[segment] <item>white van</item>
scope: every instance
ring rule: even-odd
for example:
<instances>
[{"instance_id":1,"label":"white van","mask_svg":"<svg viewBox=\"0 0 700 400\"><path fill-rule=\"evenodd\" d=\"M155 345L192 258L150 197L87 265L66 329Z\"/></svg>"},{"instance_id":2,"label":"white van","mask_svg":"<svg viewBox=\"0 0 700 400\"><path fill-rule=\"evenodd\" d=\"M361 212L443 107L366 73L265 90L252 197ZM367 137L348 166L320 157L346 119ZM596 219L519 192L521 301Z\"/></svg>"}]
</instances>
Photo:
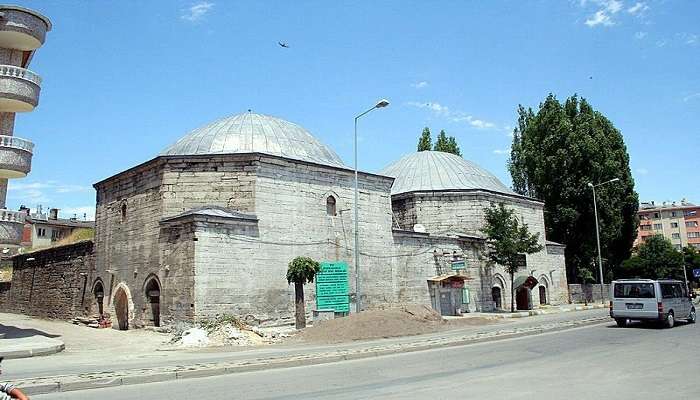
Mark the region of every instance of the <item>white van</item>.
<instances>
[{"instance_id":1,"label":"white van","mask_svg":"<svg viewBox=\"0 0 700 400\"><path fill-rule=\"evenodd\" d=\"M610 315L620 327L626 326L630 320L651 320L663 322L667 328L673 327L676 319L684 319L693 324L697 318L695 308L683 282L676 280L625 279L612 281L611 288Z\"/></svg>"}]
</instances>

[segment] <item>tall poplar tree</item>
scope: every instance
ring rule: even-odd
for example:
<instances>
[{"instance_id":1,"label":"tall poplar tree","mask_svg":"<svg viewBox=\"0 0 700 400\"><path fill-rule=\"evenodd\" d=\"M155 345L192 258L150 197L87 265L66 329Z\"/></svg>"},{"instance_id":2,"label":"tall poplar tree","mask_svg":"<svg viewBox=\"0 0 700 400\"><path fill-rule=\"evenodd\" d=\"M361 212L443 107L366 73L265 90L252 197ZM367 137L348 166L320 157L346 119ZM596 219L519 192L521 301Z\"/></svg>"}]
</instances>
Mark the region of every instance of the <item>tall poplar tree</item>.
<instances>
[{"instance_id":1,"label":"tall poplar tree","mask_svg":"<svg viewBox=\"0 0 700 400\"><path fill-rule=\"evenodd\" d=\"M566 244L566 257L567 275L570 282L579 281L579 270L597 264L595 223L592 192L587 183L597 184L617 177L619 181L596 188L598 212L600 225L600 239L605 270L618 270L623 261L630 257L632 245L637 233L638 196L634 189L634 184L629 165L629 156L621 133L603 114L593 109L587 101L574 95L561 104L551 93L540 106L538 112L518 106L518 124L514 132L510 158L508 166L513 182L513 189L518 193L544 201L544 211L547 239Z\"/></svg>"},{"instance_id":2,"label":"tall poplar tree","mask_svg":"<svg viewBox=\"0 0 700 400\"><path fill-rule=\"evenodd\" d=\"M425 127L423 130L418 142L417 149L418 152L424 151L428 151L432 149L432 144L431 133L428 127Z\"/></svg>"}]
</instances>

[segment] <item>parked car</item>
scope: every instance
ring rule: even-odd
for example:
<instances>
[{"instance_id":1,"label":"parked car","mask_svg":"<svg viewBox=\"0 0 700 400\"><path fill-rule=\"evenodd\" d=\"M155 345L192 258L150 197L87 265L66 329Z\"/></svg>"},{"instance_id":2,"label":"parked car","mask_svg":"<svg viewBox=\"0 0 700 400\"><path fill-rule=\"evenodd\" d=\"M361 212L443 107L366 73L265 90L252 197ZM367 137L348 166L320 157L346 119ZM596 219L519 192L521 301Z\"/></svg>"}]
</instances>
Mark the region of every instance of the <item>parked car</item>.
<instances>
[{"instance_id":1,"label":"parked car","mask_svg":"<svg viewBox=\"0 0 700 400\"><path fill-rule=\"evenodd\" d=\"M611 288L610 315L614 319L619 327L626 327L631 320L638 320L659 321L669 328L673 327L677 319L683 319L692 324L696 321L696 311L685 285L682 281L674 280L628 279L612 281Z\"/></svg>"}]
</instances>

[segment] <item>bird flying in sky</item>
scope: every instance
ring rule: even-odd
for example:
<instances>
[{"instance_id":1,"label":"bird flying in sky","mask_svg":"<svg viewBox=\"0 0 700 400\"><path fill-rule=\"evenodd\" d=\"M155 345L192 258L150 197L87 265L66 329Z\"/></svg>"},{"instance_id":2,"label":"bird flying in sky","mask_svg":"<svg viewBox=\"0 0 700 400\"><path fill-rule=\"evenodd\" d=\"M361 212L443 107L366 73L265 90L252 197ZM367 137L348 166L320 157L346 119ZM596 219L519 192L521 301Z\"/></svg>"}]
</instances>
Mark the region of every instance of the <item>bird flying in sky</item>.
<instances>
[{"instance_id":1,"label":"bird flying in sky","mask_svg":"<svg viewBox=\"0 0 700 400\"><path fill-rule=\"evenodd\" d=\"M283 47L284 48L289 48L290 46L285 42L278 42L279 46Z\"/></svg>"}]
</instances>

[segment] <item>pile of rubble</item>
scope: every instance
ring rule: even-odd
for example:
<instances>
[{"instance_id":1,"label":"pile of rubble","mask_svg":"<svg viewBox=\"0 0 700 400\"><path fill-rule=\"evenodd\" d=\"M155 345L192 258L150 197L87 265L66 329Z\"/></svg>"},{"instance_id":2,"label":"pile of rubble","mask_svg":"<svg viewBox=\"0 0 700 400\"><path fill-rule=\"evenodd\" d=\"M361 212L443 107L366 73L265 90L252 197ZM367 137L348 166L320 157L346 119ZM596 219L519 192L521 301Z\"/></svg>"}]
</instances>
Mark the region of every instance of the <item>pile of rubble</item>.
<instances>
[{"instance_id":1,"label":"pile of rubble","mask_svg":"<svg viewBox=\"0 0 700 400\"><path fill-rule=\"evenodd\" d=\"M176 347L206 347L229 346L253 346L276 343L292 335L295 331L293 327L274 327L262 328L249 325L233 316L221 315L212 320L204 321L193 327L188 327L174 332L170 344Z\"/></svg>"},{"instance_id":2,"label":"pile of rubble","mask_svg":"<svg viewBox=\"0 0 700 400\"><path fill-rule=\"evenodd\" d=\"M78 317L74 318L71 322L76 325L82 325L93 328L112 328L112 322L108 313L105 313L101 315L94 315L90 317Z\"/></svg>"}]
</instances>

